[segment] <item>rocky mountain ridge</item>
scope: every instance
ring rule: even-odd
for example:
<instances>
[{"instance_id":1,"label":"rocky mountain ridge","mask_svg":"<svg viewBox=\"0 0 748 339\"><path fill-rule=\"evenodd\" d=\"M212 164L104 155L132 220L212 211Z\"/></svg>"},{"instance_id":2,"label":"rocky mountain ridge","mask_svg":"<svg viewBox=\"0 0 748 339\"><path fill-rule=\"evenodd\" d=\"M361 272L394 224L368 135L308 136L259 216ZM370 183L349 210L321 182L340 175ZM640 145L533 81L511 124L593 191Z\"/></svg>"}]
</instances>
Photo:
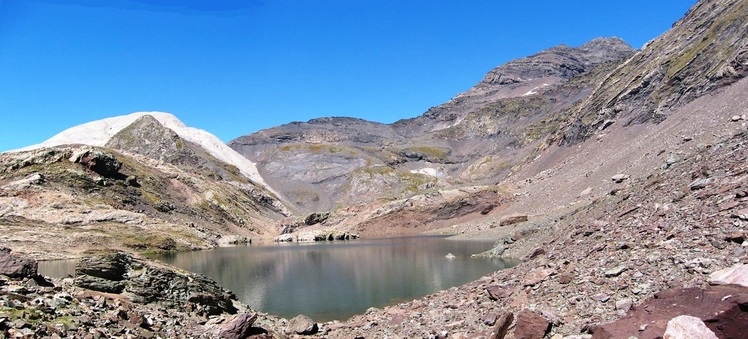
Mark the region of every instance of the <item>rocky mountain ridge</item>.
<instances>
[{"instance_id":1,"label":"rocky mountain ridge","mask_svg":"<svg viewBox=\"0 0 748 339\"><path fill-rule=\"evenodd\" d=\"M531 152L537 141L551 131L535 127L544 119L579 100L596 85L596 78L633 53L633 49L619 38L599 38L579 47L558 46L529 57L510 62L493 70L477 85L444 104L430 109L421 116L387 125L350 118L319 118L305 123L297 122L257 132L228 142L230 146L256 163L261 173L291 204L300 213L331 211L355 204L367 204L380 199L403 199L429 189L447 189L466 184L497 184Z\"/></svg>"}]
</instances>

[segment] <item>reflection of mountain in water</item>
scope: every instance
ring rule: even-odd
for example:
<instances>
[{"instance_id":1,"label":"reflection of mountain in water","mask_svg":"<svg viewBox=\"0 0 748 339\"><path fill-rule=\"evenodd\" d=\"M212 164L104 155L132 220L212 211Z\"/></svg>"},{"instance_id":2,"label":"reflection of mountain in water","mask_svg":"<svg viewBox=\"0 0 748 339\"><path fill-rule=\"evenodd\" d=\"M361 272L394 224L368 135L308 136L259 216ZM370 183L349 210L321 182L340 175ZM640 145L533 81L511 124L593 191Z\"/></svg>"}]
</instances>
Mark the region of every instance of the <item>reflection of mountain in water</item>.
<instances>
[{"instance_id":1,"label":"reflection of mountain in water","mask_svg":"<svg viewBox=\"0 0 748 339\"><path fill-rule=\"evenodd\" d=\"M492 243L478 242L452 241L441 238L420 237L375 240L333 244L289 245L258 246L227 248L210 251L182 253L163 259L182 268L208 275L238 294L240 300L259 310L290 318L301 313L308 315L319 321L335 319L343 319L367 309L406 300L468 282L486 274L506 267L505 262L498 260L472 259L469 254L481 252L490 247ZM458 257L451 261L444 257L448 253L453 253Z\"/></svg>"}]
</instances>

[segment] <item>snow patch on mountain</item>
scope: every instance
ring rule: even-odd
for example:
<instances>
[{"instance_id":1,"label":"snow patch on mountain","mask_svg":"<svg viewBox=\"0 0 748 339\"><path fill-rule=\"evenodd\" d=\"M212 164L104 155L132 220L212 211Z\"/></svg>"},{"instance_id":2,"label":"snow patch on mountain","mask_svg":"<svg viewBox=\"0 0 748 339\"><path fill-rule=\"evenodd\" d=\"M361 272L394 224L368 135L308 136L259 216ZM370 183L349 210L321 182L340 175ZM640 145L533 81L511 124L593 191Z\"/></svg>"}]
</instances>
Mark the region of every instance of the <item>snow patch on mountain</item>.
<instances>
[{"instance_id":1,"label":"snow patch on mountain","mask_svg":"<svg viewBox=\"0 0 748 339\"><path fill-rule=\"evenodd\" d=\"M167 128L172 130L183 139L199 145L216 158L229 164L236 166L244 176L274 192L267 184L259 173L255 164L232 149L215 136L207 131L187 126L172 114L161 112L138 112L132 114L108 118L90 122L67 129L41 143L8 152L31 150L44 147L50 147L69 144L82 144L102 147L116 134L139 118L145 115L150 115Z\"/></svg>"}]
</instances>

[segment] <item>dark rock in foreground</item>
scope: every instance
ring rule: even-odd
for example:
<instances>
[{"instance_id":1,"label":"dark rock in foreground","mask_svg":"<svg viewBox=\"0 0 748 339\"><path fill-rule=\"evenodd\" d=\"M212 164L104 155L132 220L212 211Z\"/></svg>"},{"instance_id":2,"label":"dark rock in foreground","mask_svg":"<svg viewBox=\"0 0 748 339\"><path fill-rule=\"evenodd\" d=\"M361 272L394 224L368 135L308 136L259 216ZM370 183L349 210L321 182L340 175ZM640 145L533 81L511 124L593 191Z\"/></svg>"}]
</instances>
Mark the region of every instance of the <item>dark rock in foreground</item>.
<instances>
[{"instance_id":1,"label":"dark rock in foreground","mask_svg":"<svg viewBox=\"0 0 748 339\"><path fill-rule=\"evenodd\" d=\"M160 303L167 307L194 311L200 314L214 315L222 313L235 313L236 309L231 302L235 299L234 293L220 287L215 281L201 275L187 272L178 272L173 269L159 266L134 258L130 254L120 253L87 258L80 261L76 267L76 273L75 284L80 287L108 293L120 293L129 297L136 303Z\"/></svg>"},{"instance_id":2,"label":"dark rock in foreground","mask_svg":"<svg viewBox=\"0 0 748 339\"><path fill-rule=\"evenodd\" d=\"M720 338L742 338L748 331L748 287L737 285L721 285L709 287L705 289L695 288L669 289L657 293L651 298L639 305L623 318L611 323L603 325L594 331L593 338L626 338L633 336L644 338L663 337L670 320L681 315L689 315L700 319Z\"/></svg>"},{"instance_id":3,"label":"dark rock in foreground","mask_svg":"<svg viewBox=\"0 0 748 339\"><path fill-rule=\"evenodd\" d=\"M0 248L0 275L6 275L12 278L29 278L37 276L38 268L38 263L33 260L26 259L11 255L11 249L3 247L4 248Z\"/></svg>"}]
</instances>

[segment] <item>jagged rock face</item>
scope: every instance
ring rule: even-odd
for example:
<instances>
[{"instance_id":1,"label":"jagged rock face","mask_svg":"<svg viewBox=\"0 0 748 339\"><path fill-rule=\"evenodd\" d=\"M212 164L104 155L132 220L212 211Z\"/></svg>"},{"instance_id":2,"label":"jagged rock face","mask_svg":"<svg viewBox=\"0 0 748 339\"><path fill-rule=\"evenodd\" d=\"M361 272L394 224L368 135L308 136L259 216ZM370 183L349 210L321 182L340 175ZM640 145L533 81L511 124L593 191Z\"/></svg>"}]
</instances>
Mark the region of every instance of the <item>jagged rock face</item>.
<instances>
[{"instance_id":1,"label":"jagged rock face","mask_svg":"<svg viewBox=\"0 0 748 339\"><path fill-rule=\"evenodd\" d=\"M175 132L162 124L151 115L144 115L126 127L110 138L105 147L116 149L142 155L155 160L176 165L198 171L207 176L229 180L246 181L242 176L238 168L217 159L198 145L184 139Z\"/></svg>"},{"instance_id":2,"label":"jagged rock face","mask_svg":"<svg viewBox=\"0 0 748 339\"><path fill-rule=\"evenodd\" d=\"M579 142L589 137L607 121L618 118L624 119L625 123L659 122L666 118L670 111L717 89L735 82L748 74L748 2L741 0L707 0L699 2L667 32L652 41L608 76L588 98L583 104L573 111L557 139L566 144Z\"/></svg>"},{"instance_id":3,"label":"jagged rock face","mask_svg":"<svg viewBox=\"0 0 748 339\"><path fill-rule=\"evenodd\" d=\"M546 87L561 83L590 70L601 64L628 58L635 50L619 38L597 38L580 47L557 46L528 57L512 61L493 69L475 86L446 103L429 109L423 116L395 123L395 127L400 131L411 133L415 131L434 131L450 127L459 122L468 114L501 99L525 96L535 94Z\"/></svg>"},{"instance_id":4,"label":"jagged rock face","mask_svg":"<svg viewBox=\"0 0 748 339\"><path fill-rule=\"evenodd\" d=\"M136 303L160 303L169 307L181 309L188 308L207 315L214 315L222 313L235 313L236 309L231 302L237 298L233 293L220 287L216 282L208 278L197 274L186 272L178 272L171 268L150 263L134 258L128 254L120 252L113 254L83 258L76 266L76 272L75 285L81 287L102 292L123 294L129 297Z\"/></svg>"},{"instance_id":5,"label":"jagged rock face","mask_svg":"<svg viewBox=\"0 0 748 339\"><path fill-rule=\"evenodd\" d=\"M136 120L116 134L105 144L106 147L129 151L133 153L140 154L158 160L171 163L180 162L185 162L189 158L195 157L185 146L185 141L178 136L175 132L167 128L150 115L144 115Z\"/></svg>"},{"instance_id":6,"label":"jagged rock face","mask_svg":"<svg viewBox=\"0 0 748 339\"><path fill-rule=\"evenodd\" d=\"M634 50L619 38L600 38L579 47L558 46L529 57L507 63L493 70L474 87L445 104L430 109L422 116L388 125L350 118L319 118L305 123L297 122L265 130L230 141L229 146L257 164L260 172L272 187L283 195L302 214L332 209L342 206L367 203L381 199L400 199L431 189L436 190L458 184L496 184L531 152L535 143L554 129L539 123L549 116L581 99L615 63L632 54Z\"/></svg>"}]
</instances>

